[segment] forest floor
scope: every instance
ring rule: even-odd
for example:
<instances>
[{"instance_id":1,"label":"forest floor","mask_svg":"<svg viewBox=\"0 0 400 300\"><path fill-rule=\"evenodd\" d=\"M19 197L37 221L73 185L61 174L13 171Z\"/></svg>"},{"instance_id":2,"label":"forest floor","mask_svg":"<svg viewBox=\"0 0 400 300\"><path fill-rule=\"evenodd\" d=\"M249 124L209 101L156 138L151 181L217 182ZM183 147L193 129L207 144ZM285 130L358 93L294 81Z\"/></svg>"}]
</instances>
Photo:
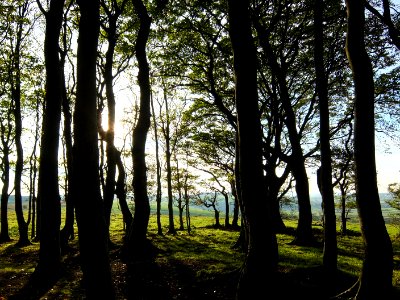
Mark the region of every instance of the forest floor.
<instances>
[{"instance_id":1,"label":"forest floor","mask_svg":"<svg viewBox=\"0 0 400 300\"><path fill-rule=\"evenodd\" d=\"M194 217L192 231L190 235L185 231L179 231L174 235L157 235L154 228L149 230L149 239L158 251L154 259L130 265L123 263L120 258L120 247L124 230L112 228L112 238L114 245L110 251L111 264L117 299L176 300L235 300L236 289L244 254L233 247L239 235L239 231L222 228L217 229L211 226L213 219L205 217ZM279 286L272 287L265 282L265 295L270 295L273 287L280 295L269 299L310 299L321 300L328 299L333 295L345 290L356 282L362 261L362 242L359 233L350 230L350 236L338 238L339 258L339 273L334 291L329 294L323 283L322 263L322 243L310 247L290 245L294 231L290 222L287 233L278 235L280 258L278 278ZM79 263L79 255L77 239L70 242L71 249L63 255L63 271L49 284L32 283L30 279L38 260L39 243L20 248L15 246L15 241L0 245L0 300L10 299L85 299L82 283L82 274ZM400 299L400 247L399 238L393 241L395 254L394 258L395 266L393 280L395 291L394 299ZM322 238L322 230L316 226L315 234L317 238Z\"/></svg>"}]
</instances>

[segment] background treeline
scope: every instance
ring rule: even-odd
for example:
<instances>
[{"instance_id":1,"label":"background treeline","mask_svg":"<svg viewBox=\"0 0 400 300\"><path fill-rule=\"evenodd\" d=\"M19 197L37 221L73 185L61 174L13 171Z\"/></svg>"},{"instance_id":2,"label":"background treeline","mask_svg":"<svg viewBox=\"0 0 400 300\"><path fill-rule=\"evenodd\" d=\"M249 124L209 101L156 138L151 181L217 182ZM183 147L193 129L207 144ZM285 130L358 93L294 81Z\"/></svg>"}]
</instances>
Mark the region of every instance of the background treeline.
<instances>
[{"instance_id":1,"label":"background treeline","mask_svg":"<svg viewBox=\"0 0 400 300\"><path fill-rule=\"evenodd\" d=\"M341 231L346 234L347 198L355 196L365 248L364 264L356 286L358 299L389 297L392 289L393 249L383 218L377 186L375 158L375 135L377 131L393 139L397 138L398 120L398 51L400 46L396 5L390 1L282 1L109 0L77 1L60 0L42 1L1 1L0 128L1 182L1 242L9 241L7 208L10 194L14 194L19 233L18 247L28 245L32 239L40 241L39 262L33 276L43 281L50 280L62 266L61 254L74 234L74 223L76 218L84 283L88 298L113 298L114 294L108 254L110 217L114 199L118 201L123 214L126 233L120 255L133 268L137 262L147 259L152 247L147 235L150 212L150 197L156 198L158 234L164 234L160 214L162 195L168 198L168 234L175 234L174 207L178 207L180 230L186 228L190 235L190 203L197 203L216 208L217 195L223 195L226 214L223 226L241 229L238 243L246 253L235 296L240 300L264 293L267 282L272 295L279 261L276 233L286 231L279 207L288 200L288 192L294 189L298 208L298 221L293 245L314 245L316 241L312 228L312 216L307 168L316 168L323 205L324 237L323 264L327 288L334 288L338 270L334 190L339 193L341 209ZM66 203L65 223L61 224L61 196ZM28 211L23 211L22 196L25 192L29 198ZM134 210L127 204L133 198ZM228 210L234 201L233 211Z\"/></svg>"}]
</instances>

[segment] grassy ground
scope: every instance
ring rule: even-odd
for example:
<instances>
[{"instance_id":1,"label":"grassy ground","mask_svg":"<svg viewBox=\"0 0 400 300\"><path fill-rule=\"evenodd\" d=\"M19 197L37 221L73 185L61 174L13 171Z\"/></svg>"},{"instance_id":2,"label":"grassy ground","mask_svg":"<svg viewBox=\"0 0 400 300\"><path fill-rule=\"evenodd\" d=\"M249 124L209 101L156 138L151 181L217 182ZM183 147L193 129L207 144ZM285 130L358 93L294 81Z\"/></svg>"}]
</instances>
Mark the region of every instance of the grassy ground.
<instances>
[{"instance_id":1,"label":"grassy ground","mask_svg":"<svg viewBox=\"0 0 400 300\"><path fill-rule=\"evenodd\" d=\"M154 263L143 268L140 278L136 277L134 272L129 272L128 267L119 259L119 248L124 234L121 215L116 212L113 216L111 231L112 241L117 245L110 252L114 283L118 299L134 299L132 295L142 291L144 297L135 299L152 299L156 300L173 299L234 299L236 286L243 257L241 252L232 248L239 235L238 231L221 228L216 230L213 226L214 219L210 216L193 216L191 220L192 226L191 236L185 231L180 231L175 235L157 235L156 226L156 218L152 215L148 237L159 250ZM14 246L17 238L17 229L11 213L10 216L11 233L14 241L0 245L0 299L84 299L81 283L82 274L80 270L77 240L71 241L71 251L63 256L65 269L59 278L55 279L54 285L42 290L33 288L28 284L30 276L34 270L37 262L39 243L34 243L28 247L19 248ZM314 247L305 247L290 245L296 225L295 221L286 220L289 232L277 235L280 255L279 274L282 284L282 291L279 299L291 299L304 297L308 299L329 299L322 283L322 243ZM357 224L353 223L349 225L349 236L338 236L339 261L339 276L335 293L348 288L357 280L361 265L363 253L362 243ZM396 237L398 229L388 224L388 230L392 238L395 264L393 281L396 291L396 299L400 299L400 239ZM322 227L315 221L315 235L322 241ZM162 222L164 226L168 224L167 218L163 217ZM266 293L268 293L268 283L266 283Z\"/></svg>"}]
</instances>

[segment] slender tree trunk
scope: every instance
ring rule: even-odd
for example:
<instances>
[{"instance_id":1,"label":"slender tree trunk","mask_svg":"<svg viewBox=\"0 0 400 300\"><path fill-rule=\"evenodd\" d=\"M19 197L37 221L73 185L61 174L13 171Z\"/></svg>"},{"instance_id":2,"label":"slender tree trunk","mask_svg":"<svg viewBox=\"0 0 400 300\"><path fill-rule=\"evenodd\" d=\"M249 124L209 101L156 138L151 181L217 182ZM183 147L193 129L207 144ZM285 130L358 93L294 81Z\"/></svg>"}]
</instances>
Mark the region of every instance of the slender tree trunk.
<instances>
[{"instance_id":1,"label":"slender tree trunk","mask_svg":"<svg viewBox=\"0 0 400 300\"><path fill-rule=\"evenodd\" d=\"M60 60L62 71L62 112L64 117L63 122L63 139L65 150L64 156L66 161L66 165L65 170L66 174L64 199L66 208L65 222L60 234L60 244L62 253L66 251L68 247L68 241L74 238L74 228L75 216L73 200L70 194L71 189L72 169L72 127L71 129L72 119L70 97L68 96L65 75L65 65L69 47L67 36L68 26L68 20L67 15L73 3L69 2L65 11L63 21L62 48Z\"/></svg>"},{"instance_id":2,"label":"slender tree trunk","mask_svg":"<svg viewBox=\"0 0 400 300\"><path fill-rule=\"evenodd\" d=\"M225 191L223 194L225 202L225 226L226 228L230 227L229 218L230 213L229 202L229 197L227 193Z\"/></svg>"},{"instance_id":3,"label":"slender tree trunk","mask_svg":"<svg viewBox=\"0 0 400 300\"><path fill-rule=\"evenodd\" d=\"M116 151L114 143L115 129L115 98L113 88L113 71L114 55L117 38L117 20L120 13L112 15L110 12L108 18L108 27L106 30L108 44L108 48L106 54L106 58L103 75L104 77L106 88L106 94L108 114L108 129L105 136L106 144L106 149L107 167L104 194L105 216L108 229L110 225L110 220L114 197L115 188L116 166Z\"/></svg>"},{"instance_id":4,"label":"slender tree trunk","mask_svg":"<svg viewBox=\"0 0 400 300\"><path fill-rule=\"evenodd\" d=\"M63 133L65 145L66 167L66 173L67 177L66 182L66 188L64 197L66 205L66 213L64 226L60 233L60 242L62 251L66 250L68 243L70 239L74 238L74 224L75 218L73 198L72 198L70 193L71 189L72 167L72 133L71 126L72 116L70 110L70 100L67 95L64 76L63 77L63 90L62 109L64 117L64 131ZM64 63L62 59L61 65L64 66ZM62 74L64 75L64 71Z\"/></svg>"},{"instance_id":5,"label":"slender tree trunk","mask_svg":"<svg viewBox=\"0 0 400 300\"><path fill-rule=\"evenodd\" d=\"M356 299L392 299L393 251L391 241L385 226L381 208L377 185L377 178L375 158L375 147L374 100L374 91L373 72L370 59L365 49L364 32L365 21L364 8L364 0L346 0L348 25L346 43L346 53L352 70L355 89L355 118L354 141L356 176L356 197L362 235L365 246L365 255L359 281L359 287Z\"/></svg>"},{"instance_id":6,"label":"slender tree trunk","mask_svg":"<svg viewBox=\"0 0 400 300\"><path fill-rule=\"evenodd\" d=\"M141 0L132 0L135 9L140 21L140 26L136 42L135 49L139 72L138 73L138 82L140 89L140 108L138 121L133 134L132 159L133 157L133 181L132 181L135 204L135 208L134 217L128 233L128 237L126 242L129 258L133 259L137 258L141 258L148 253L148 248L147 231L150 213L150 207L147 189L147 182L145 152L145 147L147 135L150 125L150 99L151 95L149 75L149 67L146 52L146 46L150 32L151 20L148 14L147 9Z\"/></svg>"},{"instance_id":7,"label":"slender tree trunk","mask_svg":"<svg viewBox=\"0 0 400 300\"><path fill-rule=\"evenodd\" d=\"M213 207L215 219L215 226L213 227L218 228L222 227L221 226L220 221L220 213L216 207L215 205L211 206Z\"/></svg>"},{"instance_id":8,"label":"slender tree trunk","mask_svg":"<svg viewBox=\"0 0 400 300\"><path fill-rule=\"evenodd\" d=\"M125 169L121 158L121 154L120 152L116 150L117 155L117 159L116 159L118 171L118 175L115 192L117 197L118 197L120 207L123 215L123 219L125 224L125 228L130 228L133 218L132 214L128 206L126 199L126 185L125 181L126 177Z\"/></svg>"},{"instance_id":9,"label":"slender tree trunk","mask_svg":"<svg viewBox=\"0 0 400 300\"><path fill-rule=\"evenodd\" d=\"M272 283L268 288L270 292L274 288L273 279L277 268L278 258L278 249L276 237L272 227L267 201L262 162L262 135L258 107L257 82L257 56L252 35L249 8L249 1L242 1L228 0L228 13L230 29L230 35L234 56L235 90L236 107L238 116L240 184L245 218L248 228L248 246L246 256L239 281L236 297L238 299L250 299L265 293L266 283Z\"/></svg>"},{"instance_id":10,"label":"slender tree trunk","mask_svg":"<svg viewBox=\"0 0 400 300\"><path fill-rule=\"evenodd\" d=\"M232 228L236 229L239 228L238 222L239 218L239 204L238 197L236 189L236 184L235 180L230 180L231 192L234 198L233 216L232 221Z\"/></svg>"},{"instance_id":11,"label":"slender tree trunk","mask_svg":"<svg viewBox=\"0 0 400 300\"><path fill-rule=\"evenodd\" d=\"M190 208L189 206L190 202L190 198L188 192L188 187L187 182L188 178L188 174L186 173L185 177L184 192L185 204L186 212L185 210L186 216L186 221L187 231L190 236L191 233L191 227Z\"/></svg>"},{"instance_id":12,"label":"slender tree trunk","mask_svg":"<svg viewBox=\"0 0 400 300\"><path fill-rule=\"evenodd\" d=\"M0 224L0 243L8 242L12 240L9 235L8 212L9 191L10 179L10 160L11 142L12 128L11 111L11 107L9 107L6 113L7 117L3 119L0 123L0 135L2 155L1 164L0 170L2 171L1 177L2 187L0 203L1 203L0 214L1 223ZM3 121L6 123L4 125Z\"/></svg>"},{"instance_id":13,"label":"slender tree trunk","mask_svg":"<svg viewBox=\"0 0 400 300\"><path fill-rule=\"evenodd\" d=\"M177 201L179 214L179 230L184 230L183 213L184 208L183 203L182 190L182 186L180 176L179 162L176 156L176 152L175 154L176 170L176 180L178 193L178 197Z\"/></svg>"},{"instance_id":14,"label":"slender tree trunk","mask_svg":"<svg viewBox=\"0 0 400 300\"><path fill-rule=\"evenodd\" d=\"M99 172L99 151L98 146L96 96L97 92L96 85L96 64L99 29L99 0L88 1L78 0L80 15L77 60L77 90L74 115L73 178L71 195L74 199L78 229L80 252L84 286L86 290L86 294L89 299L115 299L112 281L107 242L107 229L104 214L103 204L100 191Z\"/></svg>"},{"instance_id":15,"label":"slender tree trunk","mask_svg":"<svg viewBox=\"0 0 400 300\"><path fill-rule=\"evenodd\" d=\"M166 89L164 86L164 100L166 107L166 122L164 130L163 128L166 147L165 152L166 163L167 181L168 204L168 213L169 221L168 234L175 234L176 232L174 222L173 200L172 187L172 179L171 156L170 142L171 140L170 133L170 123L169 116L168 101L166 93Z\"/></svg>"},{"instance_id":16,"label":"slender tree trunk","mask_svg":"<svg viewBox=\"0 0 400 300\"><path fill-rule=\"evenodd\" d=\"M2 184L3 184L2 188L1 197L1 214L0 243L8 242L12 240L9 235L8 214L8 204L9 196L8 192L10 179L9 172L10 167L9 158L9 151L8 146L3 144L3 155L2 164L3 164L1 169L3 170L1 177ZM3 127L2 129L2 139L3 137Z\"/></svg>"},{"instance_id":17,"label":"slender tree trunk","mask_svg":"<svg viewBox=\"0 0 400 300\"><path fill-rule=\"evenodd\" d=\"M323 24L323 10L324 0L315 0L314 7L314 58L316 77L316 90L319 102L320 126L320 139L321 169L320 174L321 192L323 205L324 221L324 237L323 264L328 277L324 280L330 290L335 287L335 279L337 271L337 246L335 209L333 192L332 177L331 152L330 143L329 112L328 89L328 78L324 66L324 47Z\"/></svg>"},{"instance_id":18,"label":"slender tree trunk","mask_svg":"<svg viewBox=\"0 0 400 300\"><path fill-rule=\"evenodd\" d=\"M159 146L158 133L156 120L155 116L154 103L152 95L151 96L151 107L153 120L154 132L155 141L156 169L157 190L156 195L156 202L157 206L156 210L157 218L157 231L159 235L162 235L161 213L162 188L161 183L161 167L159 155Z\"/></svg>"},{"instance_id":19,"label":"slender tree trunk","mask_svg":"<svg viewBox=\"0 0 400 300\"><path fill-rule=\"evenodd\" d=\"M15 137L16 155L17 155L15 167L14 185L15 201L15 210L17 219L19 235L19 239L17 243L18 246L25 246L30 244L28 233L28 225L25 220L22 205L22 199L21 188L23 168L24 161L22 141L21 142L22 130L21 99L21 83L20 60L21 47L23 31L23 20L28 10L29 4L26 0L20 7L20 16L21 20L19 22L16 34L16 44L14 50L14 59L13 63L14 73L14 78L12 86L12 100L14 104L13 110L15 127Z\"/></svg>"},{"instance_id":20,"label":"slender tree trunk","mask_svg":"<svg viewBox=\"0 0 400 300\"><path fill-rule=\"evenodd\" d=\"M59 40L61 27L63 19L63 14L64 0L51 0L49 12L44 12L46 20L46 29L44 49L46 72L46 86L45 107L43 120L39 174L39 185L38 190L41 201L41 217L40 221L42 233L40 241L39 262L35 271L38 275L47 279L54 275L59 270L61 263L60 242L61 208L58 177L58 152L59 146L61 113L62 93L62 70L59 57Z\"/></svg>"},{"instance_id":21,"label":"slender tree trunk","mask_svg":"<svg viewBox=\"0 0 400 300\"><path fill-rule=\"evenodd\" d=\"M29 203L28 224L32 223L31 228L31 239L35 239L36 203L36 198L37 200L36 193L37 193L36 188L36 184L38 172L37 163L38 163L37 154L37 149L40 133L39 119L40 109L40 102L39 97L37 97L36 106L36 121L37 123L35 127L35 136L34 143L30 158L29 159L30 168L29 199Z\"/></svg>"},{"instance_id":22,"label":"slender tree trunk","mask_svg":"<svg viewBox=\"0 0 400 300\"><path fill-rule=\"evenodd\" d=\"M347 223L346 204L346 193L342 185L340 185L341 195L341 233L342 235L346 235L347 233Z\"/></svg>"},{"instance_id":23,"label":"slender tree trunk","mask_svg":"<svg viewBox=\"0 0 400 300\"><path fill-rule=\"evenodd\" d=\"M276 233L282 233L286 231L286 226L282 218L280 210L280 202L278 197L279 195L279 190L282 185L283 178L278 178L275 173L275 170L270 170L271 172L267 175L269 186L268 193L270 201L273 227ZM284 176L285 180L288 176Z\"/></svg>"}]
</instances>

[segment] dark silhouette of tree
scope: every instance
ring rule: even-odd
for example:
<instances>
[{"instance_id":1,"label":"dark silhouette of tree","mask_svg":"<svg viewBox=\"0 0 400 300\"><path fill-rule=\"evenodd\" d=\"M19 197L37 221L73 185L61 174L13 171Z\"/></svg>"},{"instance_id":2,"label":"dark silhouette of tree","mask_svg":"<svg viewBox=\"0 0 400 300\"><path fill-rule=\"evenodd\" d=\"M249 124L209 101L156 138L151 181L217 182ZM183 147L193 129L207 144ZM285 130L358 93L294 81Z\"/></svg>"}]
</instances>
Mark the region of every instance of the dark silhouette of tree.
<instances>
[{"instance_id":1,"label":"dark silhouette of tree","mask_svg":"<svg viewBox=\"0 0 400 300\"><path fill-rule=\"evenodd\" d=\"M298 224L295 238L292 244L305 245L315 244L315 239L312 232L312 215L309 191L309 184L305 164L305 156L301 144L301 132L297 129L295 109L291 101L289 86L287 79L289 69L285 65L289 63L289 58L284 57L279 53L274 52L269 36L268 28L262 24L260 19L253 18L253 22L258 35L260 45L267 59L267 62L279 88L279 94L280 100L285 116L284 121L286 126L291 147L291 155L287 157L286 161L296 181L295 187L297 196L299 212ZM275 18L272 22L272 26L279 18L284 18L283 10L284 4L280 3L277 9ZM290 54L298 53L298 41L295 41L291 47ZM310 103L311 107L315 101L313 97ZM281 64L279 57L282 57Z\"/></svg>"},{"instance_id":2,"label":"dark silhouette of tree","mask_svg":"<svg viewBox=\"0 0 400 300\"><path fill-rule=\"evenodd\" d=\"M26 0L18 3L16 8L18 17L17 20L15 36L15 44L12 50L12 58L9 73L11 78L11 95L13 106L13 110L15 133L16 158L14 182L15 206L15 210L17 218L19 235L18 246L25 246L30 244L28 233L28 225L25 220L22 205L22 197L21 190L22 176L24 165L24 158L22 140L22 112L21 103L22 99L21 90L21 62L22 44L25 36L25 19L30 10L31 1Z\"/></svg>"},{"instance_id":3,"label":"dark silhouette of tree","mask_svg":"<svg viewBox=\"0 0 400 300\"><path fill-rule=\"evenodd\" d=\"M172 175L171 158L172 154L171 152L175 149L176 141L172 139L171 128L171 112L170 112L167 94L167 88L164 82L163 84L163 104L165 104L165 121L163 117L160 120L161 124L161 128L165 143L165 156L167 183L168 207L168 221L169 219L168 232L170 234L175 234L176 232L174 221L173 199L172 184ZM160 109L161 111L161 104Z\"/></svg>"},{"instance_id":4,"label":"dark silhouette of tree","mask_svg":"<svg viewBox=\"0 0 400 300\"><path fill-rule=\"evenodd\" d=\"M39 120L40 120L40 114L44 110L40 108L44 105L43 98L41 94L37 94L35 107L36 111L35 115L36 125L34 129L34 140L31 154L29 158L29 193L28 216L27 223L31 225L31 239L35 240L36 230L36 215L37 193L37 188L38 166L39 161L38 158L37 151L39 143L41 128Z\"/></svg>"},{"instance_id":5,"label":"dark silhouette of tree","mask_svg":"<svg viewBox=\"0 0 400 300\"><path fill-rule=\"evenodd\" d=\"M157 223L157 231L159 235L162 235L161 214L161 204L162 196L161 173L161 167L159 151L159 144L158 131L155 112L154 105L154 100L151 94L151 106L152 118L154 130L155 151L156 167L156 201L157 209L156 207Z\"/></svg>"},{"instance_id":6,"label":"dark silhouette of tree","mask_svg":"<svg viewBox=\"0 0 400 300\"><path fill-rule=\"evenodd\" d=\"M108 5L105 0L100 2L106 16L106 20L107 24L102 23L102 27L105 32L106 38L108 43L108 47L105 56L105 62L102 71L105 83L108 115L108 128L106 132L102 131L102 137L106 142L107 171L103 199L104 197L105 215L108 228L109 226L115 191L118 151L115 146L114 142L115 132L115 97L113 88L115 75L113 73L113 69L115 49L120 34L118 31L117 23L125 7L127 0L123 0L120 4L116 1L111 1L111 5Z\"/></svg>"},{"instance_id":7,"label":"dark silhouette of tree","mask_svg":"<svg viewBox=\"0 0 400 300\"><path fill-rule=\"evenodd\" d=\"M214 193L212 193L201 195L200 194L196 195L195 201L196 205L203 205L207 208L212 208L214 215L215 221L214 228L221 228L220 217L220 212L217 207L218 203L218 192L214 190Z\"/></svg>"},{"instance_id":8,"label":"dark silhouette of tree","mask_svg":"<svg viewBox=\"0 0 400 300\"><path fill-rule=\"evenodd\" d=\"M347 235L347 225L348 215L351 209L356 209L356 204L353 196L355 175L354 172L354 162L353 139L353 125L352 118L348 124L348 133L345 133L344 139L339 140L342 142L341 147L332 147L332 157L333 179L334 179L333 186L340 190L341 225L341 235Z\"/></svg>"},{"instance_id":9,"label":"dark silhouette of tree","mask_svg":"<svg viewBox=\"0 0 400 300\"><path fill-rule=\"evenodd\" d=\"M132 0L132 3L138 16L140 24L135 46L135 53L138 65L138 82L140 89L140 107L138 120L133 133L132 158L133 162L133 178L132 182L135 205L134 217L131 225L128 231L125 246L129 258L133 258L138 254L145 255L148 244L147 235L147 230L150 213L150 207L147 188L147 180L145 154L145 146L148 132L150 125L150 99L151 95L149 73L149 66L146 53L146 46L150 33L151 19L144 3L140 0Z\"/></svg>"},{"instance_id":10,"label":"dark silhouette of tree","mask_svg":"<svg viewBox=\"0 0 400 300\"><path fill-rule=\"evenodd\" d=\"M65 76L65 68L68 57L68 51L70 51L71 45L69 36L70 36L67 17L74 1L70 0L65 9L64 15L64 19L62 27L62 43L60 51L60 60L62 71L62 102L63 124L63 134L65 170L66 175L64 191L64 199L66 207L65 222L63 227L60 232L60 239L61 251L64 252L67 248L69 240L74 238L74 228L75 216L73 200L70 194L71 189L72 159L72 148L73 144L72 137L72 124L71 101L71 96L75 86L75 80L70 90L68 90Z\"/></svg>"},{"instance_id":11,"label":"dark silhouette of tree","mask_svg":"<svg viewBox=\"0 0 400 300\"><path fill-rule=\"evenodd\" d=\"M59 42L61 29L63 18L64 0L51 0L48 11L42 7L40 0L37 2L46 20L46 29L44 47L44 51L46 71L46 83L45 106L43 120L40 155L39 177L38 184L38 197L41 202L41 216L40 223L42 235L40 241L39 262L35 270L36 274L43 278L49 279L57 273L61 264L60 241L61 209L58 176L58 156L60 133L61 109L63 85L62 81L63 77L59 56Z\"/></svg>"},{"instance_id":12,"label":"dark silhouette of tree","mask_svg":"<svg viewBox=\"0 0 400 300\"><path fill-rule=\"evenodd\" d=\"M248 245L246 251L246 256L239 281L237 292L237 299L247 299L265 292L265 282L271 283L270 289L274 288L273 282L277 266L278 258L278 248L275 234L272 228L269 208L267 204L267 199L262 166L262 134L258 106L257 83L257 57L252 35L249 8L249 1L240 1L228 0L228 12L230 29L229 33L231 40L234 57L235 87L235 95L239 141L239 172L241 192L246 225L248 229ZM258 270L264 270L261 274Z\"/></svg>"},{"instance_id":13,"label":"dark silhouette of tree","mask_svg":"<svg viewBox=\"0 0 400 300\"><path fill-rule=\"evenodd\" d=\"M8 214L9 187L10 185L10 156L13 139L12 136L12 122L11 115L12 113L10 105L5 110L4 115L1 116L0 133L1 145L0 143L1 159L1 166L0 164L1 176L2 187L1 196L1 212L0 243L11 241L9 233Z\"/></svg>"},{"instance_id":14,"label":"dark silhouette of tree","mask_svg":"<svg viewBox=\"0 0 400 300\"><path fill-rule=\"evenodd\" d=\"M383 13L381 13L367 1L364 2L366 8L373 14L387 27L389 36L391 40L391 41L396 48L400 50L400 31L396 26L392 19L391 14L390 8L391 4L389 0L382 0Z\"/></svg>"},{"instance_id":15,"label":"dark silhouette of tree","mask_svg":"<svg viewBox=\"0 0 400 300\"><path fill-rule=\"evenodd\" d=\"M79 0L80 15L77 60L77 86L75 107L73 119L74 123L73 167L72 174L72 188L71 195L75 204L78 229L81 263L83 274L83 283L86 290L86 294L89 299L115 299L114 290L112 282L107 243L107 231L102 200L100 191L99 172L99 158L96 107L96 65L99 30L99 11L100 1L91 1Z\"/></svg>"},{"instance_id":16,"label":"dark silhouette of tree","mask_svg":"<svg viewBox=\"0 0 400 300\"><path fill-rule=\"evenodd\" d=\"M329 289L335 287L335 278L337 271L337 249L336 226L336 221L334 200L332 180L331 152L330 143L329 103L328 94L328 79L324 65L324 27L323 23L324 11L324 0L315 0L314 5L314 58L316 78L316 92L318 96L318 100L320 120L320 143L321 165L319 171L319 175L320 190L322 197L324 220L324 238L323 265L326 271L327 277L325 281Z\"/></svg>"},{"instance_id":17,"label":"dark silhouette of tree","mask_svg":"<svg viewBox=\"0 0 400 300\"><path fill-rule=\"evenodd\" d=\"M364 37L365 16L364 11L364 0L346 0L348 24L346 42L346 51L351 69L353 74L355 97L354 152L356 176L356 198L362 235L365 246L364 258L361 272L358 282L358 290L355 299L371 299L376 298L391 299L392 293L393 252L390 238L386 229L382 213L378 191L375 158L375 147L374 100L374 86L372 64L366 49Z\"/></svg>"}]
</instances>

